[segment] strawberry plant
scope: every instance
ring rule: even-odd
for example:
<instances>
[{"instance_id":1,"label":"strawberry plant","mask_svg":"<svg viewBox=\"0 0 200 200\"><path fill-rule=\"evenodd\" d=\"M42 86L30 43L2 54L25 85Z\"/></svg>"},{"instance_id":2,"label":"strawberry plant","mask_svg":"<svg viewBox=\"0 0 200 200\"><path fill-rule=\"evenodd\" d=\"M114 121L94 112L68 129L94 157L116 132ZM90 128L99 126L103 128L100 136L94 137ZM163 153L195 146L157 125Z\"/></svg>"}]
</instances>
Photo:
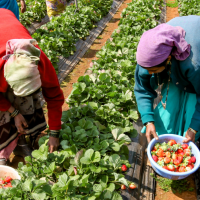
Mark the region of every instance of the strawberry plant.
<instances>
[{"instance_id":1,"label":"strawberry plant","mask_svg":"<svg viewBox=\"0 0 200 200\"><path fill-rule=\"evenodd\" d=\"M179 0L179 12L180 16L196 15L200 15L200 4L198 0Z\"/></svg>"},{"instance_id":2,"label":"strawberry plant","mask_svg":"<svg viewBox=\"0 0 200 200\"><path fill-rule=\"evenodd\" d=\"M97 22L108 13L111 7L113 0L93 0L89 1L81 0L77 2L79 2L79 11L75 13L74 12L76 8L74 4L67 6L65 11L60 16L54 17L51 21L37 29L35 33L31 36L38 41L40 47L45 53L51 61L57 71L57 65L59 58L59 56L68 57L74 53L76 49L74 44L80 39L85 39L89 35L89 31L93 28L96 27L95 23Z\"/></svg>"},{"instance_id":3,"label":"strawberry plant","mask_svg":"<svg viewBox=\"0 0 200 200\"><path fill-rule=\"evenodd\" d=\"M43 0L38 0L34 1L30 0L26 0L26 11L25 13L21 13L20 11L20 21L26 28L29 25L34 22L39 22L45 17L46 13L46 2ZM21 5L19 2L18 4L21 9Z\"/></svg>"}]
</instances>

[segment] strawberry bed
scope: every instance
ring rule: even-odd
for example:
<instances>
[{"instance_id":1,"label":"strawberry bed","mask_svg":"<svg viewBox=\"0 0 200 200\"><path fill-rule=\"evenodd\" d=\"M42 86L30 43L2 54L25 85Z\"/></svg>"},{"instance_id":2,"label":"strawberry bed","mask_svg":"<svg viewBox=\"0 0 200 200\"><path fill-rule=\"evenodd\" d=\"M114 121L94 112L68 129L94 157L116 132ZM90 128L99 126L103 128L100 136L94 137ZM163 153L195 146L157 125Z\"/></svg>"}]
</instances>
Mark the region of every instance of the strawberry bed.
<instances>
[{"instance_id":1,"label":"strawberry bed","mask_svg":"<svg viewBox=\"0 0 200 200\"><path fill-rule=\"evenodd\" d=\"M78 82L74 84L73 90L68 100L71 109L63 112L62 121L64 122L60 134L60 138L61 144L58 151L52 153L48 153L48 136L42 137L39 141L39 149L32 152L33 158L29 157L24 158L27 164L19 163L18 170L21 176L21 181L17 180L12 180L12 187L5 190L0 190L0 195L1 199L35 199L41 200L46 199L61 200L94 200L107 199L118 200L122 199L121 194L121 188L127 187L134 189L137 185L128 181L125 177L126 170L131 166L128 161L129 151L127 146L131 141L131 137L137 136L137 131L133 128L132 121L138 119L137 109L133 92L134 80L134 72L136 65L135 53L138 42L143 32L157 25L160 13L160 1L148 0L140 0L130 3L122 13L122 18L118 29L114 31L110 39L98 54L99 59L95 61L91 64L92 74L79 77ZM50 23L58 24L54 20ZM74 9L72 6L68 9Z\"/></svg>"}]
</instances>

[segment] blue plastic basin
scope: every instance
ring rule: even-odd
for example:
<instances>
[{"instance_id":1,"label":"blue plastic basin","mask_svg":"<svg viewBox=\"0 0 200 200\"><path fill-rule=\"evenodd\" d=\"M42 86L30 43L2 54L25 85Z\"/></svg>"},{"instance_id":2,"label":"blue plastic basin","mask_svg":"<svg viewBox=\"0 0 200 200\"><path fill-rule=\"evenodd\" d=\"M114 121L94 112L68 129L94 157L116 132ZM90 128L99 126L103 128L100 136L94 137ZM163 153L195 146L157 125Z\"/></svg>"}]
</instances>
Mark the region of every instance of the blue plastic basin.
<instances>
[{"instance_id":1,"label":"blue plastic basin","mask_svg":"<svg viewBox=\"0 0 200 200\"><path fill-rule=\"evenodd\" d=\"M158 140L152 139L147 148L147 154L151 164L156 173L157 173L162 176L169 179L176 180L183 179L194 173L200 166L200 154L199 150L196 145L192 142L186 143L193 148L191 149L192 153L196 158L196 164L195 162L194 167L192 170L185 172L172 172L164 169L156 163L153 159L151 155L151 151L156 143L168 142L171 139L173 139L178 143L184 144L183 143L182 141L186 138L178 135L169 134L165 134L158 137L160 138Z\"/></svg>"}]
</instances>

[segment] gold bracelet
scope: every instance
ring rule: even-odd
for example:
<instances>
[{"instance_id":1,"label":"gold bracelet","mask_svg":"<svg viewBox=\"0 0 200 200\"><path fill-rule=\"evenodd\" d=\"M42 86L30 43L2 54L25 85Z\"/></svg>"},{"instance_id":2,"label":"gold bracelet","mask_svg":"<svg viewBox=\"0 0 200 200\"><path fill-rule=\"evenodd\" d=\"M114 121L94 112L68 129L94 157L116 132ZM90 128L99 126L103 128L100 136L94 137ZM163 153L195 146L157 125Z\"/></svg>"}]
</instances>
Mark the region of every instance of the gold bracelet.
<instances>
[{"instance_id":1,"label":"gold bracelet","mask_svg":"<svg viewBox=\"0 0 200 200\"><path fill-rule=\"evenodd\" d=\"M197 133L197 131L189 127L188 130L189 130L195 134Z\"/></svg>"},{"instance_id":2,"label":"gold bracelet","mask_svg":"<svg viewBox=\"0 0 200 200\"><path fill-rule=\"evenodd\" d=\"M147 127L149 124L154 124L154 122L147 122L145 126Z\"/></svg>"}]
</instances>

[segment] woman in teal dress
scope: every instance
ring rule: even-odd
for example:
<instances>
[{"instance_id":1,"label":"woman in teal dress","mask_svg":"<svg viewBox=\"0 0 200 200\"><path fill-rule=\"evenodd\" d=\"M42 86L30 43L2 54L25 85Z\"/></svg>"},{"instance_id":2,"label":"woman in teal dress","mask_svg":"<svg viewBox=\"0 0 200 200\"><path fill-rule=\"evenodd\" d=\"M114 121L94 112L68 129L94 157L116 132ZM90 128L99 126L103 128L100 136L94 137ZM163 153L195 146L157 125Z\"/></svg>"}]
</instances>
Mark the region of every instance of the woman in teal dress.
<instances>
[{"instance_id":1,"label":"woman in teal dress","mask_svg":"<svg viewBox=\"0 0 200 200\"><path fill-rule=\"evenodd\" d=\"M13 12L19 21L19 8L17 2L17 0L0 0L0 8L4 8L9 10ZM24 0L20 0L21 6L21 11L23 14L26 10L26 5Z\"/></svg>"},{"instance_id":2,"label":"woman in teal dress","mask_svg":"<svg viewBox=\"0 0 200 200\"><path fill-rule=\"evenodd\" d=\"M162 134L176 134L184 136L185 138L183 142L196 141L200 136L200 55L200 16L185 16L175 18L168 22L169 23L159 25L143 34L138 45L136 57L137 59L137 65L135 73L135 87L134 89L139 112L140 112L142 121L145 126L141 131L146 134L146 136L149 143L152 136L157 139ZM159 86L161 87L160 102L154 110L153 106L153 102L157 95L156 90Z\"/></svg>"}]
</instances>

